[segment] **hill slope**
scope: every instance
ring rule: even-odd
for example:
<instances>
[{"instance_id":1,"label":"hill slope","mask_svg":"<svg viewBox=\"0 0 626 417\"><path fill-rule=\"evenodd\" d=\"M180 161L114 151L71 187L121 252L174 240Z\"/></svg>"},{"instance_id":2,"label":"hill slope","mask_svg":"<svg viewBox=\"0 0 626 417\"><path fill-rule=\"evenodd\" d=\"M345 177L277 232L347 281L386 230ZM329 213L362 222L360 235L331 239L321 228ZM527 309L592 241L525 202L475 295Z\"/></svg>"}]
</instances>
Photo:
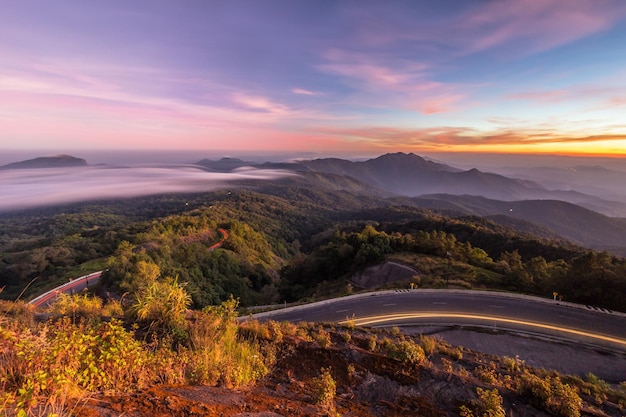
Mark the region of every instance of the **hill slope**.
<instances>
[{"instance_id":1,"label":"hill slope","mask_svg":"<svg viewBox=\"0 0 626 417\"><path fill-rule=\"evenodd\" d=\"M501 201L481 197L464 195L460 196L441 194L423 196L412 199L413 203L420 207L432 209L442 209L485 217L499 223L508 225L519 230L530 225L521 225L513 219L519 219L544 226L566 239L578 244L596 249L604 250L617 249L618 253L626 252L626 219L609 217L577 205L562 201L547 200ZM536 230L525 230L536 234Z\"/></svg>"}]
</instances>

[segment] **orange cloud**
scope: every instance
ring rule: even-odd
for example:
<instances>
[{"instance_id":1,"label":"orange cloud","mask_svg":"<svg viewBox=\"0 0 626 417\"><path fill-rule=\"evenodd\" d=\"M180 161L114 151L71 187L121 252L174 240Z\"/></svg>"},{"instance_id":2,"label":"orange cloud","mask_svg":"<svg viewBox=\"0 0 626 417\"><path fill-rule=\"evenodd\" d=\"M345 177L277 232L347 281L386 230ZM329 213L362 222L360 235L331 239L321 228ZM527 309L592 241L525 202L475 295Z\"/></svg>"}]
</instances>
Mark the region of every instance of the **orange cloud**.
<instances>
[{"instance_id":1,"label":"orange cloud","mask_svg":"<svg viewBox=\"0 0 626 417\"><path fill-rule=\"evenodd\" d=\"M388 127L352 128L325 128L320 131L330 135L349 138L353 143L358 142L365 143L373 149L404 150L421 152L432 151L520 153L599 154L626 155L626 134L614 134L573 136L551 132L506 130L494 132L480 132L472 128L460 127L445 127L414 129L407 129Z\"/></svg>"}]
</instances>

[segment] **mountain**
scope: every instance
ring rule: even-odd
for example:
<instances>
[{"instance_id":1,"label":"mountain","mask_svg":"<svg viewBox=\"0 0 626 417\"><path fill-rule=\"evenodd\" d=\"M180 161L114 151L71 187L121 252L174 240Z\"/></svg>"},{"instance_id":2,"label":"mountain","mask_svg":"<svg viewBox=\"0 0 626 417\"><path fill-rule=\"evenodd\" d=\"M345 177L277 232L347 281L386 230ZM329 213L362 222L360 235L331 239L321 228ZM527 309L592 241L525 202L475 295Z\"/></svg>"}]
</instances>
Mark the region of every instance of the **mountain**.
<instances>
[{"instance_id":1,"label":"mountain","mask_svg":"<svg viewBox=\"0 0 626 417\"><path fill-rule=\"evenodd\" d=\"M447 165L427 160L415 154L393 153L365 161L355 162L333 158L304 161L291 165L295 169L305 169L339 175L349 176L377 188L400 195L412 197L431 194L472 195L505 201L542 199L567 201L610 216L626 216L626 204L619 202L609 201L575 191L565 190L550 190L533 181L511 178L497 174L483 172L477 169L462 171Z\"/></svg>"},{"instance_id":2,"label":"mountain","mask_svg":"<svg viewBox=\"0 0 626 417\"><path fill-rule=\"evenodd\" d=\"M87 165L86 160L69 155L55 155L57 156L41 157L28 160L8 164L0 167L0 170L23 169L57 168L85 166Z\"/></svg>"},{"instance_id":3,"label":"mountain","mask_svg":"<svg viewBox=\"0 0 626 417\"><path fill-rule=\"evenodd\" d=\"M461 196L439 194L418 197L410 200L419 207L481 216L492 220L498 223L507 225L521 231L533 232L538 235L537 230L520 230L528 229L528 225L517 222L521 220L544 226L566 239L578 244L588 247L601 250L610 250L616 253L626 254L626 219L609 217L599 213L571 203L555 200L499 201L482 197L465 195Z\"/></svg>"},{"instance_id":4,"label":"mountain","mask_svg":"<svg viewBox=\"0 0 626 417\"><path fill-rule=\"evenodd\" d=\"M494 172L511 177L527 179L538 182L552 189L571 190L601 198L626 202L626 190L624 186L626 182L626 171L595 165L574 165L570 167L508 167L494 168Z\"/></svg>"}]
</instances>

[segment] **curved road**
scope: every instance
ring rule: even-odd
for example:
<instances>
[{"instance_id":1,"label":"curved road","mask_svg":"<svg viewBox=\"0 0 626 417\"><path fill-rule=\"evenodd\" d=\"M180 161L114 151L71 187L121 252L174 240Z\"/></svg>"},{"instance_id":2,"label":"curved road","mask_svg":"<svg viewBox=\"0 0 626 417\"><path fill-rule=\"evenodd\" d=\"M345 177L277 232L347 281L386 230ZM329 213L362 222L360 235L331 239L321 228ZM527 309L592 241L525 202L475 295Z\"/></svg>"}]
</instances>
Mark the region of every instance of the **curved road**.
<instances>
[{"instance_id":1,"label":"curved road","mask_svg":"<svg viewBox=\"0 0 626 417\"><path fill-rule=\"evenodd\" d=\"M61 293L72 294L86 289L98 283L101 276L104 271L98 271L93 273L76 278L45 293L40 295L29 302L29 304L32 304L37 307L46 306L53 302L56 297ZM229 236L228 231L222 228L217 229L222 235L222 239L208 248L209 253L221 247L228 238Z\"/></svg>"},{"instance_id":2,"label":"curved road","mask_svg":"<svg viewBox=\"0 0 626 417\"><path fill-rule=\"evenodd\" d=\"M253 315L254 318L296 322L301 321L312 321L345 323L349 320L356 325L398 326L403 325L448 324L486 327L519 331L573 340L626 352L626 314L595 311L582 306L535 297L494 292L449 290L399 290L362 294Z\"/></svg>"}]
</instances>

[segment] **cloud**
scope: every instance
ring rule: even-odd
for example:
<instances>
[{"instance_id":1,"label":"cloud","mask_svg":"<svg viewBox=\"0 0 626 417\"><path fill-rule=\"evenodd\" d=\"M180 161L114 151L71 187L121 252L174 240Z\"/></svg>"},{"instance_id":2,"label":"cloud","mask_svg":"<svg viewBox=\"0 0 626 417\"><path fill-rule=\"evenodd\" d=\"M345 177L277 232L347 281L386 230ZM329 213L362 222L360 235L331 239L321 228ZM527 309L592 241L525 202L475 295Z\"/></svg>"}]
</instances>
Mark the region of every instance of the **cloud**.
<instances>
[{"instance_id":1,"label":"cloud","mask_svg":"<svg viewBox=\"0 0 626 417\"><path fill-rule=\"evenodd\" d=\"M457 29L454 33L462 35L453 40L466 44L470 53L513 44L517 44L516 53L524 54L545 51L580 39L609 28L626 15L625 3L605 0L582 0L564 3L559 0L511 0L507 1L492 1L484 3L465 14L457 22Z\"/></svg>"},{"instance_id":2,"label":"cloud","mask_svg":"<svg viewBox=\"0 0 626 417\"><path fill-rule=\"evenodd\" d=\"M364 142L371 146L382 150L386 149L426 151L461 151L466 152L489 151L503 152L512 150L541 152L543 148L553 150L556 144L567 150L567 145L575 145L581 149L586 148L593 153L594 146L610 147L614 148L626 142L626 134L612 134L578 135L558 133L553 129L515 129L509 128L488 132L483 132L467 127L439 127L411 129L407 128L385 127L364 127L362 128L324 128L319 131L331 135L337 135L348 138L355 142ZM621 154L626 152L626 146Z\"/></svg>"},{"instance_id":3,"label":"cloud","mask_svg":"<svg viewBox=\"0 0 626 417\"><path fill-rule=\"evenodd\" d=\"M307 95L311 96L320 95L320 93L304 89L300 88L295 88L291 89L291 92L298 95Z\"/></svg>"},{"instance_id":4,"label":"cloud","mask_svg":"<svg viewBox=\"0 0 626 417\"><path fill-rule=\"evenodd\" d=\"M252 111L256 111L266 113L273 115L283 116L288 115L290 111L287 106L274 102L268 98L264 97L251 95L243 93L236 93L231 97L235 103L240 105L244 108Z\"/></svg>"},{"instance_id":5,"label":"cloud","mask_svg":"<svg viewBox=\"0 0 626 417\"><path fill-rule=\"evenodd\" d=\"M285 170L268 170L250 169L229 173L221 173L207 172L192 165L176 165L178 166L152 167L147 166L131 167L101 167L97 166L61 169L21 169L0 171L0 193L3 197L0 201L0 211L101 199L115 199L165 193L205 192L225 187L234 187L239 180L271 180L295 174Z\"/></svg>"},{"instance_id":6,"label":"cloud","mask_svg":"<svg viewBox=\"0 0 626 417\"><path fill-rule=\"evenodd\" d=\"M434 69L428 64L405 59L400 59L375 53L367 54L350 52L337 49L328 50L325 56L327 62L318 66L320 70L343 77L348 83L353 85L360 91L359 96L370 96L365 99L361 98L360 102L373 103L377 106L385 106L398 107L419 112L425 114L431 114L450 111L456 108L466 95L462 86L458 84L440 82L432 79L431 73Z\"/></svg>"}]
</instances>

